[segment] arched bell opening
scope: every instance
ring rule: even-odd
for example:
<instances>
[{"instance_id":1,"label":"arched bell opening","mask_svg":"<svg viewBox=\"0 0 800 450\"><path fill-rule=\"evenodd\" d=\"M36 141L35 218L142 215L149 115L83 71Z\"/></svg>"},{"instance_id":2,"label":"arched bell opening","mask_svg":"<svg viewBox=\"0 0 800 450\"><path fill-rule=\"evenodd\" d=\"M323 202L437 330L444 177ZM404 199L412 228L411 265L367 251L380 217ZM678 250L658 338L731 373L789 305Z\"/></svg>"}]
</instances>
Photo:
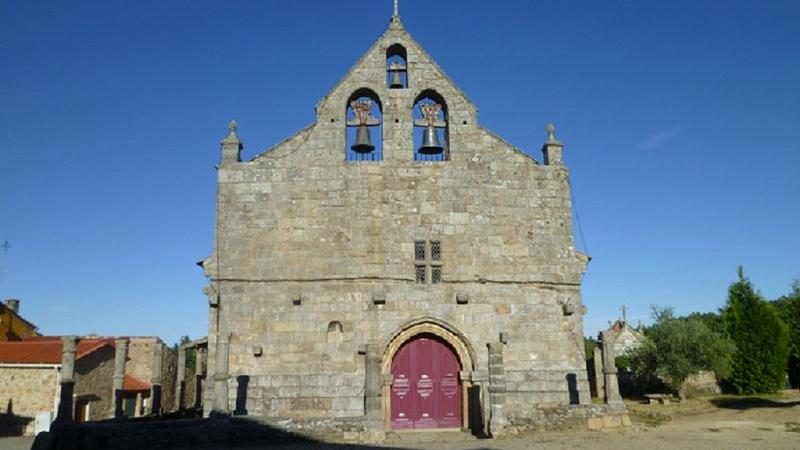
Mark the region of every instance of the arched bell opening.
<instances>
[{"instance_id":1,"label":"arched bell opening","mask_svg":"<svg viewBox=\"0 0 800 450\"><path fill-rule=\"evenodd\" d=\"M416 97L412 111L412 116L414 127L414 161L445 161L449 159L449 128L447 104L442 96L433 90L425 90Z\"/></svg>"},{"instance_id":2,"label":"arched bell opening","mask_svg":"<svg viewBox=\"0 0 800 450\"><path fill-rule=\"evenodd\" d=\"M469 398L470 392L474 391L470 375L474 368L474 356L471 347L460 333L434 319L418 319L404 326L386 344L381 363L381 371L385 383L382 392L382 406L384 414L384 430L448 428L467 428L471 424L470 409L481 408L477 400Z\"/></svg>"},{"instance_id":3,"label":"arched bell opening","mask_svg":"<svg viewBox=\"0 0 800 450\"><path fill-rule=\"evenodd\" d=\"M347 161L379 161L383 159L382 146L382 104L378 96L370 89L363 88L354 92L348 99L346 105L346 115L345 125L346 129L345 154Z\"/></svg>"},{"instance_id":4,"label":"arched bell opening","mask_svg":"<svg viewBox=\"0 0 800 450\"><path fill-rule=\"evenodd\" d=\"M387 72L386 82L389 89L404 89L408 88L408 74L407 53L405 47L399 44L394 44L387 48L386 56Z\"/></svg>"}]
</instances>

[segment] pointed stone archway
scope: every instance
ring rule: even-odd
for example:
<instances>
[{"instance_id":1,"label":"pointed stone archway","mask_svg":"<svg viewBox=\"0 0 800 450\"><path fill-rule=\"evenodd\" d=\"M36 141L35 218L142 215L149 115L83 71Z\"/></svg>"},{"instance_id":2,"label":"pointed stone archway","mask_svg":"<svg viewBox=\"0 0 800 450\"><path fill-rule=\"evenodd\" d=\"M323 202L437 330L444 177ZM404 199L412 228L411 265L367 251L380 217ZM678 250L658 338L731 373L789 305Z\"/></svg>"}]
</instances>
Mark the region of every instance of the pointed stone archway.
<instances>
[{"instance_id":1,"label":"pointed stone archway","mask_svg":"<svg viewBox=\"0 0 800 450\"><path fill-rule=\"evenodd\" d=\"M472 385L471 376L474 366L475 359L474 352L463 334L447 323L437 319L428 317L413 320L403 325L386 341L381 359L381 373L383 382L381 392L381 405L384 430L389 431L393 429L392 422L392 389L393 377L392 368L394 360L398 353L405 344L424 336L435 338L448 347L457 359L461 369L458 374L460 389L461 418L460 423L462 428L467 428L470 422L468 417L469 411L468 398L469 389Z\"/></svg>"}]
</instances>

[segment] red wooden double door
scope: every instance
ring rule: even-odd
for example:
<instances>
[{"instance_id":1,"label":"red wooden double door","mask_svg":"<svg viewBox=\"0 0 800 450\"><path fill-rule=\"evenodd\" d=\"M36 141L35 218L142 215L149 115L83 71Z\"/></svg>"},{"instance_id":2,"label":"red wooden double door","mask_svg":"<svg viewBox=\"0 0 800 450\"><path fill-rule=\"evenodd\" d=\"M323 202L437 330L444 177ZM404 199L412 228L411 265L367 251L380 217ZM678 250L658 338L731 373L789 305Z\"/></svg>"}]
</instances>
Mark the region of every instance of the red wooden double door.
<instances>
[{"instance_id":1,"label":"red wooden double door","mask_svg":"<svg viewBox=\"0 0 800 450\"><path fill-rule=\"evenodd\" d=\"M454 351L446 344L434 336L420 335L405 343L396 354L392 364L391 413L392 429L459 428L462 424L462 392L459 379L460 364Z\"/></svg>"}]
</instances>

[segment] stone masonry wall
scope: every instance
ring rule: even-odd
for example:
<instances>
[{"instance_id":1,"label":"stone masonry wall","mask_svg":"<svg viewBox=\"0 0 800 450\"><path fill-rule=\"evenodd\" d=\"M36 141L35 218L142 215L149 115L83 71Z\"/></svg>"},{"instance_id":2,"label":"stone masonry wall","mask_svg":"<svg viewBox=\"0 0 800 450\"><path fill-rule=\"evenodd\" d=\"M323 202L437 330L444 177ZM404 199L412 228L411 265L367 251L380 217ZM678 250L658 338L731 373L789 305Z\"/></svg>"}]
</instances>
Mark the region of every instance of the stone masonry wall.
<instances>
[{"instance_id":1,"label":"stone masonry wall","mask_svg":"<svg viewBox=\"0 0 800 450\"><path fill-rule=\"evenodd\" d=\"M8 414L9 406L15 416L31 419L27 424L24 431L26 435L34 432L34 420L37 413L49 411L55 413L59 389L58 380L59 368L51 366L42 366L40 367L0 367L0 414Z\"/></svg>"},{"instance_id":2,"label":"stone masonry wall","mask_svg":"<svg viewBox=\"0 0 800 450\"><path fill-rule=\"evenodd\" d=\"M153 375L153 357L156 345L161 345L160 339L156 337L129 337L128 354L128 358L126 364L125 373L147 383L151 383Z\"/></svg>"},{"instance_id":3,"label":"stone masonry wall","mask_svg":"<svg viewBox=\"0 0 800 450\"><path fill-rule=\"evenodd\" d=\"M230 375L249 375L248 412L258 415L304 417L330 415L338 417L363 414L364 358L358 351L366 344L382 344L406 322L424 316L444 321L465 335L474 352L476 371L487 371L487 343L507 337L504 354L510 415L525 415L531 407L568 404L566 375L574 372L578 378L581 403L590 401L583 354L580 279L586 260L574 250L568 172L563 166L541 164L477 124L477 110L408 34L396 22L317 107L317 123L249 162L226 162L218 170L218 220L216 252L203 264L214 288L219 288L219 328L210 320L209 341L209 373L214 373L216 332L230 333ZM369 88L380 97L383 110L383 162L345 162L345 109L348 98L360 88ZM449 160L444 162L413 162L413 142L412 107L419 93L435 89L448 105ZM442 284L415 285L414 241L442 241ZM397 42L408 50L409 89L387 90L385 80L386 49ZM332 320L342 323L342 337L330 343L326 333ZM375 293L385 293L386 305L372 305ZM469 304L456 304L458 294L469 294ZM229 384L231 407L235 398L235 380ZM252 353L255 345L264 347L262 357Z\"/></svg>"},{"instance_id":4,"label":"stone masonry wall","mask_svg":"<svg viewBox=\"0 0 800 450\"><path fill-rule=\"evenodd\" d=\"M113 417L112 401L115 349L109 346L105 346L77 360L75 368L75 381L74 394L76 398L86 398L89 402L89 420L101 420Z\"/></svg>"}]
</instances>

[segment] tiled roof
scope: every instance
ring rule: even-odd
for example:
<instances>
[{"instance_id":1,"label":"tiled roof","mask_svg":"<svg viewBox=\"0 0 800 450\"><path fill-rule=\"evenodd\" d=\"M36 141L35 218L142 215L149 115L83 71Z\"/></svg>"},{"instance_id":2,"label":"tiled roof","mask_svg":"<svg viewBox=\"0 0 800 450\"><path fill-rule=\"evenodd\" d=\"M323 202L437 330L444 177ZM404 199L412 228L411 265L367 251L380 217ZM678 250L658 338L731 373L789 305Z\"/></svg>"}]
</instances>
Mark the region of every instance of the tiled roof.
<instances>
[{"instance_id":1,"label":"tiled roof","mask_svg":"<svg viewBox=\"0 0 800 450\"><path fill-rule=\"evenodd\" d=\"M0 342L0 363L13 364L60 364L62 359L62 343L60 338L42 337L31 338L22 341L10 342ZM76 354L76 360L88 355L97 350L106 346L114 347L114 341L111 339L81 339L78 344Z\"/></svg>"},{"instance_id":2,"label":"tiled roof","mask_svg":"<svg viewBox=\"0 0 800 450\"><path fill-rule=\"evenodd\" d=\"M127 374L124 376L123 389L126 391L150 391L151 385L132 376Z\"/></svg>"}]
</instances>

